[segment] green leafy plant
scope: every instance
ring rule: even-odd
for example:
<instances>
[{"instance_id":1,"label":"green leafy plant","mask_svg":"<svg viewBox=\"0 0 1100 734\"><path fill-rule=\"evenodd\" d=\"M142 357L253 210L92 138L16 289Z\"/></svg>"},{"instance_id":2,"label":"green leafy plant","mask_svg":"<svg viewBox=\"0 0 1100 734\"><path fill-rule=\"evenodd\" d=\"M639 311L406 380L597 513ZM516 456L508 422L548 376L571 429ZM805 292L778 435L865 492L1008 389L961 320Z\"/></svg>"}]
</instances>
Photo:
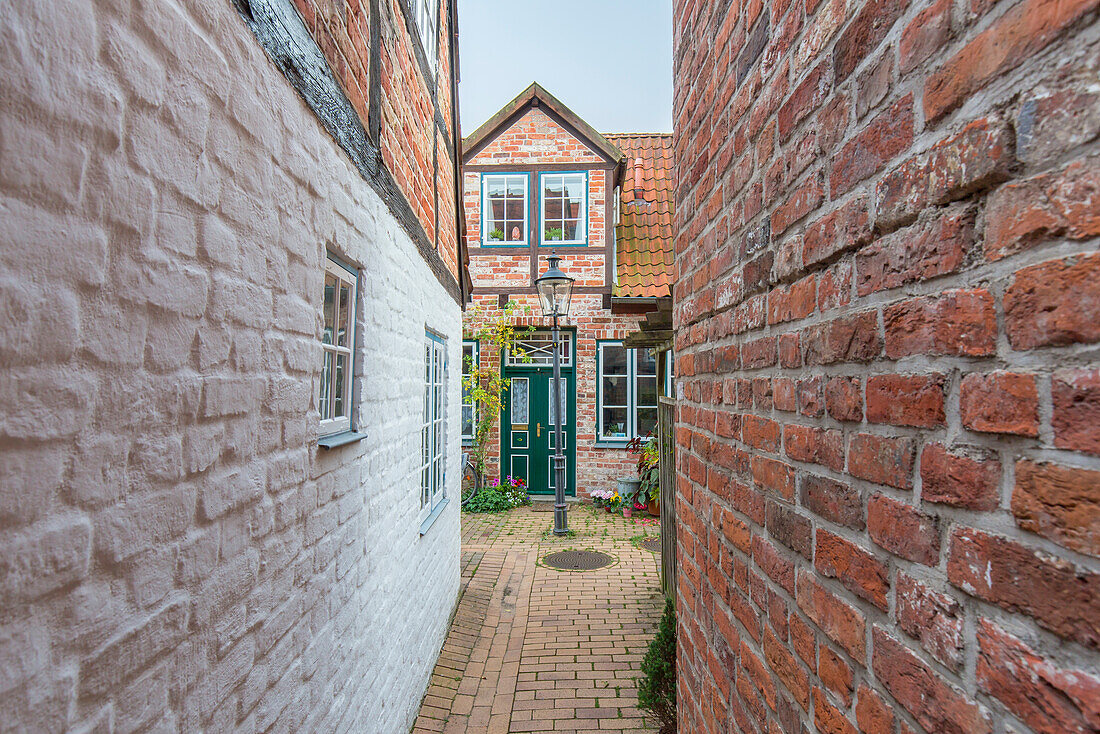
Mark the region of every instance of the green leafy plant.
<instances>
[{"instance_id":1,"label":"green leafy plant","mask_svg":"<svg viewBox=\"0 0 1100 734\"><path fill-rule=\"evenodd\" d=\"M490 443L489 438L493 426L503 410L503 401L508 385L501 373L499 358L495 365L483 368L470 357L466 357L466 374L463 379L463 388L477 406L477 420L474 431L472 457L475 469L484 485L486 458ZM529 306L521 307L516 301L510 301L499 311L490 312L475 305L468 309L465 321L468 326L464 330L464 339L475 339L489 348L490 353L498 356L509 350L522 361L529 362L530 358L517 343L517 338L535 331L533 326L519 327L514 323L516 319L532 312Z\"/></svg>"},{"instance_id":2,"label":"green leafy plant","mask_svg":"<svg viewBox=\"0 0 1100 734\"><path fill-rule=\"evenodd\" d=\"M504 231L499 228L495 228L488 233L488 241L504 241Z\"/></svg>"},{"instance_id":3,"label":"green leafy plant","mask_svg":"<svg viewBox=\"0 0 1100 734\"><path fill-rule=\"evenodd\" d=\"M638 454L638 460L637 467L639 476L641 480L640 495L651 501L659 498L660 489L659 484L659 450L656 436L650 436L645 439L635 438L628 444L628 448Z\"/></svg>"},{"instance_id":4,"label":"green leafy plant","mask_svg":"<svg viewBox=\"0 0 1100 734\"><path fill-rule=\"evenodd\" d=\"M665 609L659 624L656 636L650 645L641 665L641 669L644 676L639 682L638 689L639 707L650 712L657 721L661 734L674 734L676 730L676 624L675 609L671 599L666 599Z\"/></svg>"},{"instance_id":5,"label":"green leafy plant","mask_svg":"<svg viewBox=\"0 0 1100 734\"><path fill-rule=\"evenodd\" d=\"M544 231L544 240L549 241L562 241L564 232L563 228L557 227L547 227Z\"/></svg>"},{"instance_id":6,"label":"green leafy plant","mask_svg":"<svg viewBox=\"0 0 1100 734\"><path fill-rule=\"evenodd\" d=\"M482 513L500 512L531 503L526 484L520 479L507 476L504 482L492 481L472 498L464 508L467 512Z\"/></svg>"}]
</instances>

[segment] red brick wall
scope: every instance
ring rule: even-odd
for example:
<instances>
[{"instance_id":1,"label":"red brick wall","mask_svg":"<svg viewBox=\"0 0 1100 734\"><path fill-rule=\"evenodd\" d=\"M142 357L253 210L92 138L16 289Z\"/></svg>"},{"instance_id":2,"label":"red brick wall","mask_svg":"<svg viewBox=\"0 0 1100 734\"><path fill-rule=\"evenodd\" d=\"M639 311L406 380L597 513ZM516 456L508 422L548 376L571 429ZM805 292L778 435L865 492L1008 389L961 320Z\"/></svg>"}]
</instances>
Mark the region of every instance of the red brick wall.
<instances>
[{"instance_id":1,"label":"red brick wall","mask_svg":"<svg viewBox=\"0 0 1100 734\"><path fill-rule=\"evenodd\" d=\"M766 732L1096 732L1100 707L1100 385L1096 345L1100 338L1099 218L1100 36L1095 0L925 0L675 1L677 279L675 316L682 394L678 443L680 731Z\"/></svg>"},{"instance_id":2,"label":"red brick wall","mask_svg":"<svg viewBox=\"0 0 1100 734\"><path fill-rule=\"evenodd\" d=\"M429 45L439 51L434 79L423 75L415 50L419 40L409 33L402 0L379 0L381 42L380 67L381 101L378 121L369 119L370 63L370 3L366 0L333 3L322 0L294 0L298 10L368 132L373 124L380 124L380 147L382 158L422 226L429 241L434 242L448 268L459 279L458 233L455 219L454 152L461 146L455 135L452 118L449 2L438 0L438 37Z\"/></svg>"}]
</instances>

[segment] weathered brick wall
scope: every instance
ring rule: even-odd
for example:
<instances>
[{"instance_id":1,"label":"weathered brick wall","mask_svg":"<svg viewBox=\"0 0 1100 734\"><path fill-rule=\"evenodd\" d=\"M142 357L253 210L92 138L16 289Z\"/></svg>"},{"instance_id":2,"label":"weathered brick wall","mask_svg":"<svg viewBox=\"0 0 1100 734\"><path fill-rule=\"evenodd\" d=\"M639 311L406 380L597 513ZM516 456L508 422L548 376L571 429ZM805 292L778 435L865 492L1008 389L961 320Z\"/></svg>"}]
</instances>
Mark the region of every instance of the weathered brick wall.
<instances>
[{"instance_id":1,"label":"weathered brick wall","mask_svg":"<svg viewBox=\"0 0 1100 734\"><path fill-rule=\"evenodd\" d=\"M1100 34L1095 1L807 0L677 0L674 11L678 277L675 314L681 395L678 446L680 731L765 732L1096 732L1100 714L1100 390L1100 266L1097 191L1100 186Z\"/></svg>"},{"instance_id":2,"label":"weathered brick wall","mask_svg":"<svg viewBox=\"0 0 1100 734\"><path fill-rule=\"evenodd\" d=\"M397 221L269 59L231 3L25 2L8 7L0 59L0 320L0 729L7 731L407 731L426 687L458 589L458 510L454 502L423 538L418 534L420 425L425 324L450 337L449 414L458 416L460 311ZM357 361L361 364L352 395L365 441L324 452L316 443L321 288L326 247L361 267ZM458 475L459 437L453 428L448 441L450 486Z\"/></svg>"},{"instance_id":3,"label":"weathered brick wall","mask_svg":"<svg viewBox=\"0 0 1100 734\"><path fill-rule=\"evenodd\" d=\"M354 0L335 2L326 0L292 0L363 123L370 132L378 125L379 139L374 141L380 148L382 157L428 237L436 246L454 277L459 278L453 180L454 156L458 146L452 119L450 39L452 32L450 12L452 0L437 0L437 37L429 39L423 59L435 56L437 66L434 77L420 64L419 40L410 33L411 4L404 0ZM377 74L382 93L376 121L370 118L371 52L371 9L378 12L379 50Z\"/></svg>"}]
</instances>

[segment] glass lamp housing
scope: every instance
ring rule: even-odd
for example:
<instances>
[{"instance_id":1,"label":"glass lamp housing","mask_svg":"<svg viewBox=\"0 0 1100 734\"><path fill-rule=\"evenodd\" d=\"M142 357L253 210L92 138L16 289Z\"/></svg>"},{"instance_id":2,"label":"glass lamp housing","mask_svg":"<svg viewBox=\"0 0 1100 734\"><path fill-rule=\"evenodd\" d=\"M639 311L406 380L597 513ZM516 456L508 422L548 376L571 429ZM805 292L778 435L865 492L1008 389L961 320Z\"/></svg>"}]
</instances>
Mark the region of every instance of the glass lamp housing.
<instances>
[{"instance_id":1,"label":"glass lamp housing","mask_svg":"<svg viewBox=\"0 0 1100 734\"><path fill-rule=\"evenodd\" d=\"M558 268L559 258L552 255L549 259L549 269L535 281L544 317L550 317L554 316L563 317L568 315L572 290L574 279L566 275Z\"/></svg>"}]
</instances>

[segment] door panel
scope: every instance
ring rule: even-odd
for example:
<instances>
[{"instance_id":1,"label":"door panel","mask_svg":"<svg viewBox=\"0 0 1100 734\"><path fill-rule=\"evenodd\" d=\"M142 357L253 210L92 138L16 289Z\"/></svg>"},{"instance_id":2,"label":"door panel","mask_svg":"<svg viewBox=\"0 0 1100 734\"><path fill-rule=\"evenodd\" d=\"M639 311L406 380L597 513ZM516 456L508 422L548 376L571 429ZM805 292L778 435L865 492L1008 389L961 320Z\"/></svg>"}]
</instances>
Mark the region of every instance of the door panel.
<instances>
[{"instance_id":1,"label":"door panel","mask_svg":"<svg viewBox=\"0 0 1100 734\"><path fill-rule=\"evenodd\" d=\"M505 475L521 478L527 483L531 494L554 494L553 460L554 442L551 368L511 368L506 373L510 380L502 423L502 470ZM562 404L565 408L563 426L564 447L566 455L567 494L575 496L574 478L575 434L573 427L575 419L574 384L571 372L562 374Z\"/></svg>"}]
</instances>

